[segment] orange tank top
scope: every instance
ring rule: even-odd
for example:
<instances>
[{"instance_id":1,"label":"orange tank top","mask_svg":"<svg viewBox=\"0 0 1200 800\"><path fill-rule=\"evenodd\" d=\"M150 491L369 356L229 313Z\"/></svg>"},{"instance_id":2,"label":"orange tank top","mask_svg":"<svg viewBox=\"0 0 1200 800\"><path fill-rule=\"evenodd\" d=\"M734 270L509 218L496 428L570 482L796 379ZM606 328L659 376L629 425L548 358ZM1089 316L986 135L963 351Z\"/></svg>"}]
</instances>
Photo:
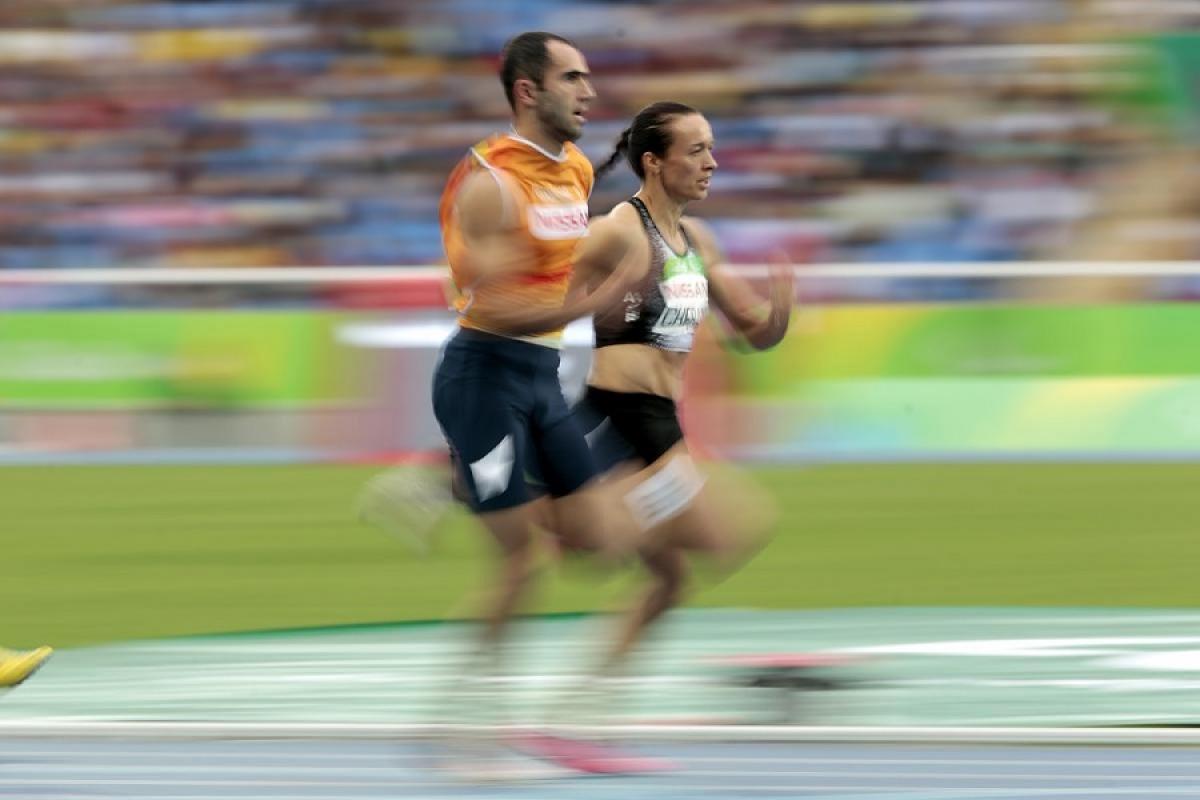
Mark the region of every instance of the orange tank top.
<instances>
[{"instance_id":1,"label":"orange tank top","mask_svg":"<svg viewBox=\"0 0 1200 800\"><path fill-rule=\"evenodd\" d=\"M573 255L579 240L587 234L588 202L593 180L592 164L574 144L566 143L560 156L554 156L515 134L494 136L474 146L452 172L441 199L439 213L443 242L457 296L454 301L461 326L489 331L488 319L475 308L472 300L486 292L489 299L527 307L561 306L570 280ZM506 214L512 214L517 233L524 238L534 256L526 271L482 282L472 275L455 207L456 194L465 179L477 170L487 170L496 175L506 196ZM534 338L541 343L556 344L561 338L561 329Z\"/></svg>"}]
</instances>

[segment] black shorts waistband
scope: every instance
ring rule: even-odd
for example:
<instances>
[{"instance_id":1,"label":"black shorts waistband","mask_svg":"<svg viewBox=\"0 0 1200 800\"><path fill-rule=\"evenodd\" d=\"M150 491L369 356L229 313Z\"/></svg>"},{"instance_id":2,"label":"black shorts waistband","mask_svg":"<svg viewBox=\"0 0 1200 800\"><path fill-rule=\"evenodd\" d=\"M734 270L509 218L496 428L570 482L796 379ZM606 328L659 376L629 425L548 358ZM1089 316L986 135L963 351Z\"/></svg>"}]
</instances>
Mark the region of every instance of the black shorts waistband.
<instances>
[{"instance_id":1,"label":"black shorts waistband","mask_svg":"<svg viewBox=\"0 0 1200 800\"><path fill-rule=\"evenodd\" d=\"M546 368L557 369L561 354L559 349L505 336L469 328L460 327L446 344L447 350L459 348L470 351L483 352L504 362Z\"/></svg>"},{"instance_id":2,"label":"black shorts waistband","mask_svg":"<svg viewBox=\"0 0 1200 800\"><path fill-rule=\"evenodd\" d=\"M589 399L595 401L598 405L609 408L627 408L648 409L673 415L677 413L677 405L673 398L651 393L618 391L599 388L589 384L586 391Z\"/></svg>"},{"instance_id":3,"label":"black shorts waistband","mask_svg":"<svg viewBox=\"0 0 1200 800\"><path fill-rule=\"evenodd\" d=\"M649 393L611 391L589 386L582 404L591 414L610 421L614 429L636 456L648 465L654 463L684 438L675 402L672 398ZM607 467L610 459L603 460Z\"/></svg>"}]
</instances>

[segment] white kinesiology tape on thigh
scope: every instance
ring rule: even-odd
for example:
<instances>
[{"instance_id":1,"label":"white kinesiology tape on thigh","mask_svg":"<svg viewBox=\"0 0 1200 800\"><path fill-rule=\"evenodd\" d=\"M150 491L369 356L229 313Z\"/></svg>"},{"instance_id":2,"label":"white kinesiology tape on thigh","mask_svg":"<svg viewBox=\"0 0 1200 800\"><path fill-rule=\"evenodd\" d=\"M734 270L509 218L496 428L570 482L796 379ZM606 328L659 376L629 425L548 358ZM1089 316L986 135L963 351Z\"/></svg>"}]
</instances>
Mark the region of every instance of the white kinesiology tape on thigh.
<instances>
[{"instance_id":1,"label":"white kinesiology tape on thigh","mask_svg":"<svg viewBox=\"0 0 1200 800\"><path fill-rule=\"evenodd\" d=\"M625 501L639 525L644 529L649 529L666 521L682 512L691 502L703 487L704 479L689 456L674 456L667 465L651 476L641 481L625 495Z\"/></svg>"}]
</instances>

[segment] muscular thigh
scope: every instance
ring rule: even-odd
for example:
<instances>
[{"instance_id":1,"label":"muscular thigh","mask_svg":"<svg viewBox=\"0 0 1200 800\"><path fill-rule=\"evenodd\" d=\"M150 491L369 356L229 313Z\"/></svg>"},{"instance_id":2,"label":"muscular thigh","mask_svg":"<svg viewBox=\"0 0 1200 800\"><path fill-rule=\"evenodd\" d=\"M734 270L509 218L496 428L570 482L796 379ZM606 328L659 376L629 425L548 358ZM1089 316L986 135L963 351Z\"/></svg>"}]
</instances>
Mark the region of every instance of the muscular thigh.
<instances>
[{"instance_id":1,"label":"muscular thigh","mask_svg":"<svg viewBox=\"0 0 1200 800\"><path fill-rule=\"evenodd\" d=\"M600 470L579 419L567 406L556 377L540 383L535 389L536 395L530 454L529 472L539 477L551 497L561 498L576 492L596 478Z\"/></svg>"},{"instance_id":2,"label":"muscular thigh","mask_svg":"<svg viewBox=\"0 0 1200 800\"><path fill-rule=\"evenodd\" d=\"M479 513L497 511L522 505L531 499L520 467L527 458L530 438L528 404L521 395L519 383L503 370L490 369L484 364L472 364L473 353L461 358L457 353L447 352L435 375L433 401L435 415L452 450L460 481L472 509Z\"/></svg>"}]
</instances>

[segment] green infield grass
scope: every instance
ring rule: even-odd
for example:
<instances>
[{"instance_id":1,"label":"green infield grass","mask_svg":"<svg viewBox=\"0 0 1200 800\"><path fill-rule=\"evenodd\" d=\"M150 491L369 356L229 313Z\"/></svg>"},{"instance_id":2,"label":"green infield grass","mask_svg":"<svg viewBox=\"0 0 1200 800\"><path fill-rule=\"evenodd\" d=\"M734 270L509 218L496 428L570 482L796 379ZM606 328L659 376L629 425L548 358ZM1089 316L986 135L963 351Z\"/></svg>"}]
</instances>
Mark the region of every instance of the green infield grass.
<instances>
[{"instance_id":1,"label":"green infield grass","mask_svg":"<svg viewBox=\"0 0 1200 800\"><path fill-rule=\"evenodd\" d=\"M487 542L466 513L454 512L430 554L420 557L400 542L356 520L351 511L354 496L376 466L61 466L0 468L0 645L28 646L44 642L62 646L147 637L469 616L486 574ZM893 464L755 468L752 473L774 496L782 514L774 538L741 572L719 584L703 573L688 603L707 606L813 608L860 606L1194 606L1200 603L1200 464L1038 464ZM550 567L530 613L614 609L630 593L636 571L602 572L579 563Z\"/></svg>"}]
</instances>

